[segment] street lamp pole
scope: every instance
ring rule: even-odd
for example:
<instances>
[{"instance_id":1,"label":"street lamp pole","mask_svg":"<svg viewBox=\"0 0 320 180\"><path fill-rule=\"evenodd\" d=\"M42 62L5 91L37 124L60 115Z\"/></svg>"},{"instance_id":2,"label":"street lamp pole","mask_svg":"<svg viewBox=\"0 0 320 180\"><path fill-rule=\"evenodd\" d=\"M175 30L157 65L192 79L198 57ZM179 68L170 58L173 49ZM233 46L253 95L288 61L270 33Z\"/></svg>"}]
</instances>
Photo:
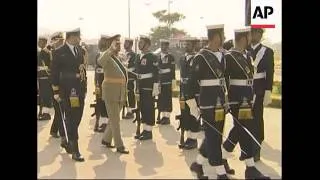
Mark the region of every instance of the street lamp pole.
<instances>
[{"instance_id":1,"label":"street lamp pole","mask_svg":"<svg viewBox=\"0 0 320 180\"><path fill-rule=\"evenodd\" d=\"M170 20L171 19L170 16L170 5L172 1L170 0L168 0L168 36L170 39L171 33Z\"/></svg>"},{"instance_id":2,"label":"street lamp pole","mask_svg":"<svg viewBox=\"0 0 320 180\"><path fill-rule=\"evenodd\" d=\"M130 37L130 20L131 22L130 13L131 15L130 10L130 0L128 0L128 29L129 39Z\"/></svg>"}]
</instances>

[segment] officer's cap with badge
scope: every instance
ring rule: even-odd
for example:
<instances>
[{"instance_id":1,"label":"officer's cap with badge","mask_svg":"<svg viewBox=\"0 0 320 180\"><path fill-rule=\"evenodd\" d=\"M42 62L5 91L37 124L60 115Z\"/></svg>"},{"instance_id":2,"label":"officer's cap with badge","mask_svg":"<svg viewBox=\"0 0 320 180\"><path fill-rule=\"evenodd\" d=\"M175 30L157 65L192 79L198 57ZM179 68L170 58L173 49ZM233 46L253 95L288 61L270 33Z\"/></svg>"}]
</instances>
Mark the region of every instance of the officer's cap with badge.
<instances>
[{"instance_id":1,"label":"officer's cap with badge","mask_svg":"<svg viewBox=\"0 0 320 180\"><path fill-rule=\"evenodd\" d=\"M235 35L234 33L235 37L235 41L237 41L241 38L243 37L247 37L248 35L251 31L251 27L244 27L246 28L235 29L234 31Z\"/></svg>"},{"instance_id":2,"label":"officer's cap with badge","mask_svg":"<svg viewBox=\"0 0 320 180\"><path fill-rule=\"evenodd\" d=\"M69 31L66 31L66 38L70 37L71 36L81 36L80 29L81 28L77 28Z\"/></svg>"},{"instance_id":3,"label":"officer's cap with badge","mask_svg":"<svg viewBox=\"0 0 320 180\"><path fill-rule=\"evenodd\" d=\"M110 38L110 36L108 35L102 34L100 37L100 39L105 39L106 40Z\"/></svg>"},{"instance_id":4,"label":"officer's cap with badge","mask_svg":"<svg viewBox=\"0 0 320 180\"><path fill-rule=\"evenodd\" d=\"M59 32L61 31L57 32L56 32L51 35L51 40L55 40L64 39L63 34L63 32Z\"/></svg>"}]
</instances>

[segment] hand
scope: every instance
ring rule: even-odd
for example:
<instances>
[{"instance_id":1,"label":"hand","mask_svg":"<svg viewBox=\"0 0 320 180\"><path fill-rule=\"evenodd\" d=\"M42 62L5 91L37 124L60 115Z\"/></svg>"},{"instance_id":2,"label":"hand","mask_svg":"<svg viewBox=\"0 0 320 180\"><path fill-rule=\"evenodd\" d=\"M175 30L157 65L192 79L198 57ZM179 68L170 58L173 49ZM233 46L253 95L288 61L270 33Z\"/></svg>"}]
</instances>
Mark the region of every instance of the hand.
<instances>
[{"instance_id":1,"label":"hand","mask_svg":"<svg viewBox=\"0 0 320 180\"><path fill-rule=\"evenodd\" d=\"M152 94L153 98L154 96L158 96L160 94L160 90L159 83L154 83L153 86Z\"/></svg>"},{"instance_id":2,"label":"hand","mask_svg":"<svg viewBox=\"0 0 320 180\"><path fill-rule=\"evenodd\" d=\"M60 94L55 94L54 97L54 99L58 102L62 101L61 100L60 96L58 95Z\"/></svg>"},{"instance_id":3,"label":"hand","mask_svg":"<svg viewBox=\"0 0 320 180\"><path fill-rule=\"evenodd\" d=\"M97 85L95 88L95 94L99 96L101 92L99 87Z\"/></svg>"},{"instance_id":4,"label":"hand","mask_svg":"<svg viewBox=\"0 0 320 180\"><path fill-rule=\"evenodd\" d=\"M265 105L263 106L266 106L270 104L271 104L272 101L271 96L271 91L270 90L266 90L265 92L263 104Z\"/></svg>"},{"instance_id":5,"label":"hand","mask_svg":"<svg viewBox=\"0 0 320 180\"><path fill-rule=\"evenodd\" d=\"M172 80L172 90L175 90L176 88L176 81L174 80Z\"/></svg>"},{"instance_id":6,"label":"hand","mask_svg":"<svg viewBox=\"0 0 320 180\"><path fill-rule=\"evenodd\" d=\"M191 100L187 100L186 102L188 105L190 109L190 114L193 116L198 120L200 115L200 111L195 100L196 99L189 99Z\"/></svg>"}]
</instances>

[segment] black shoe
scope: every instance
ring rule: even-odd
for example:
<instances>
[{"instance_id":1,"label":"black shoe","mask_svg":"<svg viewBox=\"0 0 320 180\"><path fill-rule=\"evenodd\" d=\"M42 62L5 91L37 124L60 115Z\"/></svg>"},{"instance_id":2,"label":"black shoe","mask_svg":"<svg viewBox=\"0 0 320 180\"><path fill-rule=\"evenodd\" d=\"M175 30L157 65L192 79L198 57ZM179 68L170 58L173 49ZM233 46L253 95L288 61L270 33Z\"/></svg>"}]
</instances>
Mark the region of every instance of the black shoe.
<instances>
[{"instance_id":1,"label":"black shoe","mask_svg":"<svg viewBox=\"0 0 320 180\"><path fill-rule=\"evenodd\" d=\"M138 134L140 135L135 135L134 137L135 139L139 139L142 135L144 135L146 131L144 130L143 129L142 133Z\"/></svg>"},{"instance_id":2,"label":"black shoe","mask_svg":"<svg viewBox=\"0 0 320 180\"><path fill-rule=\"evenodd\" d=\"M190 167L190 170L195 173L196 173L198 179L208 179L208 176L204 176L203 167L202 165L195 162L193 162Z\"/></svg>"},{"instance_id":3,"label":"black shoe","mask_svg":"<svg viewBox=\"0 0 320 180\"><path fill-rule=\"evenodd\" d=\"M51 132L50 135L54 138L58 138L61 137L57 134L59 133L55 133Z\"/></svg>"},{"instance_id":4,"label":"black shoe","mask_svg":"<svg viewBox=\"0 0 320 180\"><path fill-rule=\"evenodd\" d=\"M217 175L217 180L229 180L230 178L226 175L228 174L224 174L222 175Z\"/></svg>"},{"instance_id":5,"label":"black shoe","mask_svg":"<svg viewBox=\"0 0 320 180\"><path fill-rule=\"evenodd\" d=\"M72 154L72 159L79 162L84 162L85 160L83 156L79 153L76 153Z\"/></svg>"},{"instance_id":6,"label":"black shoe","mask_svg":"<svg viewBox=\"0 0 320 180\"><path fill-rule=\"evenodd\" d=\"M230 167L227 160L226 159L222 159L222 162L227 173L228 174L234 175L235 174L235 170L230 168Z\"/></svg>"},{"instance_id":7,"label":"black shoe","mask_svg":"<svg viewBox=\"0 0 320 180\"><path fill-rule=\"evenodd\" d=\"M112 143L107 142L103 140L102 139L101 144L106 146L108 148L114 148L116 147L110 144Z\"/></svg>"},{"instance_id":8,"label":"black shoe","mask_svg":"<svg viewBox=\"0 0 320 180\"><path fill-rule=\"evenodd\" d=\"M170 119L167 117L163 117L160 122L161 125L166 125L170 124Z\"/></svg>"},{"instance_id":9,"label":"black shoe","mask_svg":"<svg viewBox=\"0 0 320 180\"><path fill-rule=\"evenodd\" d=\"M271 178L262 174L257 168L253 166L254 167L247 167L245 171L245 179L264 179L268 180L271 179Z\"/></svg>"},{"instance_id":10,"label":"black shoe","mask_svg":"<svg viewBox=\"0 0 320 180\"><path fill-rule=\"evenodd\" d=\"M127 112L126 117L125 115L124 119L133 119L134 118L134 114L131 112Z\"/></svg>"},{"instance_id":11,"label":"black shoe","mask_svg":"<svg viewBox=\"0 0 320 180\"><path fill-rule=\"evenodd\" d=\"M51 120L51 115L47 113L43 113L42 116L43 120Z\"/></svg>"},{"instance_id":12,"label":"black shoe","mask_svg":"<svg viewBox=\"0 0 320 180\"><path fill-rule=\"evenodd\" d=\"M108 124L104 123L102 124L101 124L99 128L96 132L103 133L105 130L107 126L107 125Z\"/></svg>"},{"instance_id":13,"label":"black shoe","mask_svg":"<svg viewBox=\"0 0 320 180\"><path fill-rule=\"evenodd\" d=\"M143 135L142 133L141 136L140 135L139 140L148 140L152 139L152 131L144 131Z\"/></svg>"},{"instance_id":14,"label":"black shoe","mask_svg":"<svg viewBox=\"0 0 320 180\"><path fill-rule=\"evenodd\" d=\"M156 124L162 124L163 118L165 117L160 118L162 119L157 119Z\"/></svg>"},{"instance_id":15,"label":"black shoe","mask_svg":"<svg viewBox=\"0 0 320 180\"><path fill-rule=\"evenodd\" d=\"M196 139L187 138L186 143L184 145L184 149L189 150L194 149L198 147L197 139ZM189 139L189 141L187 140Z\"/></svg>"},{"instance_id":16,"label":"black shoe","mask_svg":"<svg viewBox=\"0 0 320 180\"><path fill-rule=\"evenodd\" d=\"M259 150L254 157L254 162L260 161L260 150Z\"/></svg>"},{"instance_id":17,"label":"black shoe","mask_svg":"<svg viewBox=\"0 0 320 180\"><path fill-rule=\"evenodd\" d=\"M121 153L122 154L129 154L129 151L124 148L126 147L123 146L118 148L117 147L117 152Z\"/></svg>"},{"instance_id":18,"label":"black shoe","mask_svg":"<svg viewBox=\"0 0 320 180\"><path fill-rule=\"evenodd\" d=\"M70 141L69 144L72 150L72 159L79 162L83 162L84 160L83 156L80 154L78 145L78 141Z\"/></svg>"},{"instance_id":19,"label":"black shoe","mask_svg":"<svg viewBox=\"0 0 320 180\"><path fill-rule=\"evenodd\" d=\"M61 143L60 146L65 149L68 154L72 154L72 151L70 146L67 142L65 138L66 137L62 137Z\"/></svg>"},{"instance_id":20,"label":"black shoe","mask_svg":"<svg viewBox=\"0 0 320 180\"><path fill-rule=\"evenodd\" d=\"M38 117L38 119L39 121L50 120L51 118L50 114L44 113L43 114L39 114Z\"/></svg>"}]
</instances>

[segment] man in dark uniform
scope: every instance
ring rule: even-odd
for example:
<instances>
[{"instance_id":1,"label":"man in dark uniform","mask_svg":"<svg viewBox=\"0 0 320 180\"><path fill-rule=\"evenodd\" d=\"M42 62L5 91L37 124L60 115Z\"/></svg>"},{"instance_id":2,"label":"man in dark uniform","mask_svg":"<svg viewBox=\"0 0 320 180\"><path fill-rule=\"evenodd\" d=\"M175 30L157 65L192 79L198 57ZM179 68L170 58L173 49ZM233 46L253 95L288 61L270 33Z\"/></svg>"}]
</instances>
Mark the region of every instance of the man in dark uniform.
<instances>
[{"instance_id":1,"label":"man in dark uniform","mask_svg":"<svg viewBox=\"0 0 320 180\"><path fill-rule=\"evenodd\" d=\"M263 175L255 166L253 157L254 153L253 148L254 139L246 132L245 127L250 132L252 132L254 123L252 110L253 90L252 86L253 82L253 75L254 71L252 59L246 50L251 40L250 27L235 30L235 48L233 48L225 55L226 61L226 71L225 75L228 88L228 97L231 113L233 117L233 123L234 125L229 134L228 139L234 142L226 141L223 144L223 148L228 152L232 152L238 140L242 150L240 160L244 160L246 165L245 176L246 179L271 179Z\"/></svg>"},{"instance_id":2,"label":"man in dark uniform","mask_svg":"<svg viewBox=\"0 0 320 180\"><path fill-rule=\"evenodd\" d=\"M139 93L141 112L142 117L143 131L137 138L140 140L147 140L152 139L152 128L155 123L155 110L154 97L160 94L160 88L158 72L159 71L158 66L158 61L157 56L152 53L149 49L151 45L151 41L149 37L145 36L140 36L140 40L138 45L140 51L141 49L141 54L138 55L136 63L136 69L135 71L138 75Z\"/></svg>"},{"instance_id":3,"label":"man in dark uniform","mask_svg":"<svg viewBox=\"0 0 320 180\"><path fill-rule=\"evenodd\" d=\"M134 110L136 102L135 99L134 87L135 89L134 81L136 77L135 76L132 72L135 70L135 63L137 55L132 49L133 43L133 39L125 39L124 46L124 48L126 52L127 63L128 73L128 84L127 88L128 92L128 102L127 113L125 116L126 119L130 119L134 118L132 111L133 108Z\"/></svg>"},{"instance_id":4,"label":"man in dark uniform","mask_svg":"<svg viewBox=\"0 0 320 180\"><path fill-rule=\"evenodd\" d=\"M101 35L101 37L98 43L98 48L100 52L98 53L96 57L95 76L94 81L95 85L96 105L95 114L96 112L96 118L99 118L100 123L101 121L101 125L99 128L99 123L95 124L94 131L97 132L104 132L108 123L108 116L105 103L102 99L102 83L104 79L104 75L103 68L99 64L97 60L101 55L101 54L109 48L111 44L111 42L109 39L110 37L106 35Z\"/></svg>"},{"instance_id":5,"label":"man in dark uniform","mask_svg":"<svg viewBox=\"0 0 320 180\"><path fill-rule=\"evenodd\" d=\"M157 124L160 124L165 125L170 124L170 114L172 111L172 94L173 86L176 84L175 79L175 61L173 55L168 52L169 48L169 41L164 39L160 39L161 52L158 58L159 60L159 72L160 82L161 86L160 91L161 92L158 97L158 101L159 108L158 106L158 111L162 113L162 117L158 122L157 120Z\"/></svg>"},{"instance_id":6,"label":"man in dark uniform","mask_svg":"<svg viewBox=\"0 0 320 180\"><path fill-rule=\"evenodd\" d=\"M38 117L39 120L49 120L51 119L51 115L49 113L52 106L52 90L51 85L49 80L50 70L51 61L52 57L51 52L47 49L46 48L47 42L47 38L43 37L39 37L38 46L38 79L39 87L40 107L40 111Z\"/></svg>"},{"instance_id":7,"label":"man in dark uniform","mask_svg":"<svg viewBox=\"0 0 320 180\"><path fill-rule=\"evenodd\" d=\"M254 84L253 84L255 96L253 109L254 113L254 122L256 123L255 127L254 134L257 138L260 144L264 141L264 127L263 112L264 106L268 105L272 102L271 95L273 85L274 73L274 51L270 48L262 44L261 43L261 39L263 35L264 30L259 28L252 28L252 43L250 48L249 46L249 51L250 51L254 61ZM256 147L257 151L255 155L255 161L260 161L260 148Z\"/></svg>"},{"instance_id":8,"label":"man in dark uniform","mask_svg":"<svg viewBox=\"0 0 320 180\"><path fill-rule=\"evenodd\" d=\"M63 46L58 49L54 51L52 65L52 83L54 94L54 99L59 102L59 106L62 108L62 112L64 115L63 119L65 120L66 124L68 145L66 141L63 145L67 151L72 153L72 158L73 160L82 162L84 159L79 151L78 142L78 127L81 121L83 113L85 93L81 87L82 83L84 79L83 74L83 55L78 47L80 42L80 28L79 28L72 31L66 32L66 42Z\"/></svg>"},{"instance_id":9,"label":"man in dark uniform","mask_svg":"<svg viewBox=\"0 0 320 180\"><path fill-rule=\"evenodd\" d=\"M226 160L222 158L221 146L225 117L225 101L226 103L225 95L226 91L225 86L225 60L222 53L218 49L222 46L224 39L224 24L221 25L216 25L208 26L208 46L200 50L200 51L194 58L190 78L189 91L186 96L186 102L189 106L191 115L192 115L198 119L201 113L205 126L205 138L199 149L200 154L198 156L196 162L192 163L191 170L197 173L198 178L208 178L203 176L203 172L202 163L207 157L210 165L215 167L217 175L217 179L228 179L225 164L227 164ZM198 82L200 85L200 94L199 98L200 104L200 111L197 105L195 97L195 87Z\"/></svg>"},{"instance_id":10,"label":"man in dark uniform","mask_svg":"<svg viewBox=\"0 0 320 180\"><path fill-rule=\"evenodd\" d=\"M53 97L53 105L55 113L54 116L50 131L50 135L55 138L59 138L58 133L59 131L59 135L63 138L60 139L65 139L65 134L63 128L61 117L61 114L58 103ZM54 51L62 46L63 46L64 40L63 33L61 32L55 32L51 37L51 51L53 55Z\"/></svg>"},{"instance_id":11,"label":"man in dark uniform","mask_svg":"<svg viewBox=\"0 0 320 180\"><path fill-rule=\"evenodd\" d=\"M184 144L183 143L183 148L188 150L191 149L197 148L198 144L197 139L198 134L200 130L200 121L198 121L195 117L190 114L190 110L189 106L185 102L188 85L188 78L191 70L191 66L193 62L193 59L196 53L195 50L197 39L195 38L186 38L183 40L185 43L185 53L183 57L181 57L180 62L180 100L179 98L180 104L181 117L180 124L181 128L184 128L187 134L187 138ZM198 100L196 97L196 99L198 105Z\"/></svg>"}]
</instances>

